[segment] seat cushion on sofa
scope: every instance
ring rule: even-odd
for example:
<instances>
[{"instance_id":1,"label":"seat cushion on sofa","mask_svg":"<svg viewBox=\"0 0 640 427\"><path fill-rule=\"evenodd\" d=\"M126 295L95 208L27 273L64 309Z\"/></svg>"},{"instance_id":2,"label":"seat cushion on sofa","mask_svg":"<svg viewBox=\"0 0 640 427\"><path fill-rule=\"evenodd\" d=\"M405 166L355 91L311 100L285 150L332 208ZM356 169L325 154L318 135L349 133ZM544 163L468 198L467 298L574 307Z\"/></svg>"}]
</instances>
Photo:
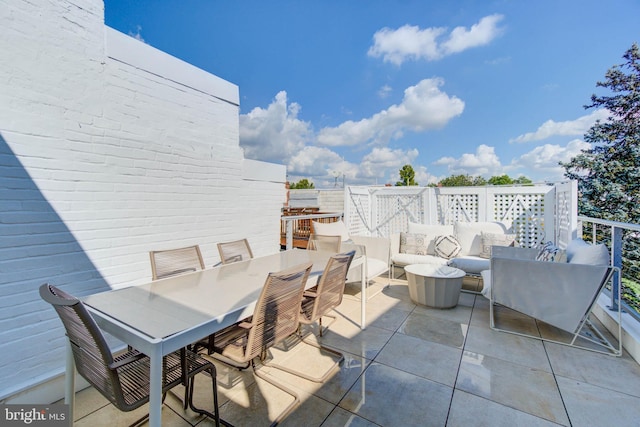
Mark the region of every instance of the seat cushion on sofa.
<instances>
[{"instance_id":1,"label":"seat cushion on sofa","mask_svg":"<svg viewBox=\"0 0 640 427\"><path fill-rule=\"evenodd\" d=\"M367 265L367 280L371 280L376 277L388 271L389 267L385 261L375 258L367 257L366 261ZM359 265L353 266L348 270L347 279L347 283L360 282L361 280L361 268Z\"/></svg>"},{"instance_id":2,"label":"seat cushion on sofa","mask_svg":"<svg viewBox=\"0 0 640 427\"><path fill-rule=\"evenodd\" d=\"M403 254L394 254L392 257L392 263L401 266L413 264L425 264L442 265L446 265L448 260L444 258L439 257L432 255L425 255Z\"/></svg>"},{"instance_id":3,"label":"seat cushion on sofa","mask_svg":"<svg viewBox=\"0 0 640 427\"><path fill-rule=\"evenodd\" d=\"M435 255L435 239L442 235L450 235L454 234L454 227L451 225L429 225L425 224L415 223L409 221L408 226L408 232L415 234L423 234L427 236L427 255Z\"/></svg>"},{"instance_id":4,"label":"seat cushion on sofa","mask_svg":"<svg viewBox=\"0 0 640 427\"><path fill-rule=\"evenodd\" d=\"M479 256L482 250L482 242L481 233L482 231L490 233L500 233L505 234L507 230L506 226L504 224L497 222L456 222L454 226L454 234L461 246L461 250L458 256L469 256L467 255Z\"/></svg>"},{"instance_id":5,"label":"seat cushion on sofa","mask_svg":"<svg viewBox=\"0 0 640 427\"><path fill-rule=\"evenodd\" d=\"M449 261L448 265L452 267L458 268L464 271L468 274L480 274L484 270L490 269L490 259L483 258L476 256L464 256L462 257L457 257L450 260Z\"/></svg>"},{"instance_id":6,"label":"seat cushion on sofa","mask_svg":"<svg viewBox=\"0 0 640 427\"><path fill-rule=\"evenodd\" d=\"M480 273L483 280L483 287L481 291L481 294L488 299L492 298L490 293L491 287L491 270L484 270Z\"/></svg>"}]
</instances>

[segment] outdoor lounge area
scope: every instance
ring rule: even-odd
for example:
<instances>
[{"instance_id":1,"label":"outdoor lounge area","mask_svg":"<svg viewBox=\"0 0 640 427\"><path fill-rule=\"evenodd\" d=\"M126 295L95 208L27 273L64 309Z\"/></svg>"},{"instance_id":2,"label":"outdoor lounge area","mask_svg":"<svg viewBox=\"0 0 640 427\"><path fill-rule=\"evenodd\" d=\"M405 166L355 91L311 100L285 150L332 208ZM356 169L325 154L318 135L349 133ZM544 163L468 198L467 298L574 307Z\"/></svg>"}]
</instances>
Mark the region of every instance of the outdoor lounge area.
<instances>
[{"instance_id":1,"label":"outdoor lounge area","mask_svg":"<svg viewBox=\"0 0 640 427\"><path fill-rule=\"evenodd\" d=\"M301 395L302 404L279 425L296 426L408 426L467 426L471 425L566 426L636 426L640 415L640 365L625 352L620 358L490 330L489 324L489 301L480 295L462 293L458 305L451 309L432 309L411 303L405 275L401 274L389 286L367 302L368 327L362 331L359 326L360 312L359 287L349 284L342 303L335 311L338 319L324 333L321 343L344 352L345 361L325 383L315 383L281 371L264 368L268 374L291 387ZM221 418L237 426L269 425L275 416L290 403L291 397L261 379L256 379L251 370L238 371L216 361ZM76 426L127 425L148 411L148 404L129 414L119 412L93 389L89 388L77 393L75 414ZM285 352L271 351L274 359L304 371L320 372L334 363L312 347L299 344ZM512 311L498 308L497 325L531 334L564 339L554 328ZM213 425L212 421L182 408L181 401L169 393L162 410L163 426ZM210 382L204 377L196 383L195 406L206 406L210 398ZM386 285L387 278L383 274L373 286Z\"/></svg>"}]
</instances>

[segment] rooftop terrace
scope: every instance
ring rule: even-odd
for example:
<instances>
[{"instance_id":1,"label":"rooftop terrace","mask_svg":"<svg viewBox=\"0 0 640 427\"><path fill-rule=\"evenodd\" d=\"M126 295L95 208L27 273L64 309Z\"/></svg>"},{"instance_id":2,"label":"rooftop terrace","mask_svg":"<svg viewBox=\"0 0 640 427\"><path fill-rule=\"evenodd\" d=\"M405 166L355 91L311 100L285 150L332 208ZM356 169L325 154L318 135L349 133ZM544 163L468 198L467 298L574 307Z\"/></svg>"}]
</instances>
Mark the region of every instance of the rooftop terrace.
<instances>
[{"instance_id":1,"label":"rooftop terrace","mask_svg":"<svg viewBox=\"0 0 640 427\"><path fill-rule=\"evenodd\" d=\"M323 343L345 352L345 362L325 384L313 383L277 370L267 371L299 392L304 402L281 424L295 426L397 426L401 425L440 426L482 425L493 426L606 426L637 426L640 418L640 366L626 352L619 358L491 330L489 326L489 301L481 296L463 292L457 307L443 311L413 304L403 275L367 303L368 327L363 332L359 327L360 305L358 288L349 285L342 305L337 309L338 319L323 336ZM251 370L237 371L217 362L222 418L238 426L265 426L291 401L289 396L254 376ZM79 393L76 400L76 426L122 425L135 419L147 410L146 406L130 414L120 413L94 390L90 388ZM273 357L297 368L316 374L331 364L328 358L309 346L295 345L286 352L274 351ZM546 336L560 335L557 330L513 311L498 309L499 326ZM168 395L163 412L163 422L170 426L212 425L212 421L183 410L175 396ZM210 404L210 382L203 376L196 384L196 402L203 406ZM380 277L374 287L386 282L386 278Z\"/></svg>"}]
</instances>

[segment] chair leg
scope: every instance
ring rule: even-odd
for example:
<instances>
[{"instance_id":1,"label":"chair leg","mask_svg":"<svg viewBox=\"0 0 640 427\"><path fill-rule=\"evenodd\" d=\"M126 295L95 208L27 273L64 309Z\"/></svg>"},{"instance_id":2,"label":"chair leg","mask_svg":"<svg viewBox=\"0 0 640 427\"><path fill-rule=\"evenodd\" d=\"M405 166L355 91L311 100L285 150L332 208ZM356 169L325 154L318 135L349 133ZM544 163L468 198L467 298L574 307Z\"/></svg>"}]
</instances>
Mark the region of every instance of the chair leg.
<instances>
[{"instance_id":1,"label":"chair leg","mask_svg":"<svg viewBox=\"0 0 640 427\"><path fill-rule=\"evenodd\" d=\"M283 385L275 381L267 375L263 374L256 368L255 364L255 360L251 360L251 364L254 372L256 376L266 381L293 397L294 401L286 408L280 413L272 423L269 427L273 427L278 424L296 408L301 403L299 396L294 391Z\"/></svg>"},{"instance_id":2,"label":"chair leg","mask_svg":"<svg viewBox=\"0 0 640 427\"><path fill-rule=\"evenodd\" d=\"M214 420L216 426L224 425L230 427L233 425L220 418L219 411L219 407L217 391L216 368L212 365L205 369L211 377L212 381L212 389L214 405L214 413L195 407L193 400L195 381L196 374L192 376L189 382L188 405L191 410L202 415L205 415Z\"/></svg>"}]
</instances>

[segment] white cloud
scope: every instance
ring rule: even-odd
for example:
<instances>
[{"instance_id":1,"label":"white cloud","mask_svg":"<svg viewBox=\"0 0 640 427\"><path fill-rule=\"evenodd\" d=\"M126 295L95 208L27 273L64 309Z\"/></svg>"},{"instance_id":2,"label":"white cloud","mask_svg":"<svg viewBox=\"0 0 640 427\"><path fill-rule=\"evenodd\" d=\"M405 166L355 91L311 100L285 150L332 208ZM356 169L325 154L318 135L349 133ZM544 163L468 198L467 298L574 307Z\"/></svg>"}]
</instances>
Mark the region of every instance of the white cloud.
<instances>
[{"instance_id":1,"label":"white cloud","mask_svg":"<svg viewBox=\"0 0 640 427\"><path fill-rule=\"evenodd\" d=\"M484 17L476 24L472 25L471 30L460 26L453 29L448 38L442 45L442 49L445 55L461 52L470 48L486 45L502 33L502 29L497 27L497 24L503 19L503 15L495 14Z\"/></svg>"},{"instance_id":2,"label":"white cloud","mask_svg":"<svg viewBox=\"0 0 640 427\"><path fill-rule=\"evenodd\" d=\"M417 26L405 25L395 30L386 27L374 33L374 43L368 51L368 55L374 57L382 57L384 61L399 65L406 60L417 59L436 60L448 55L461 52L467 49L488 44L500 34L502 30L496 26L503 19L502 15L494 14L483 18L469 29L462 27L457 27L451 31L446 39L440 43L438 39L446 33L446 28L440 27L433 27L421 29Z\"/></svg>"},{"instance_id":3,"label":"white cloud","mask_svg":"<svg viewBox=\"0 0 640 427\"><path fill-rule=\"evenodd\" d=\"M387 98L391 94L392 90L392 89L389 85L383 85L378 91L378 96L383 99Z\"/></svg>"},{"instance_id":4,"label":"white cloud","mask_svg":"<svg viewBox=\"0 0 640 427\"><path fill-rule=\"evenodd\" d=\"M417 149L411 149L407 151L400 149L391 149L387 147L379 148L375 146L370 153L364 156L359 166L358 177L371 182L371 179L377 179L383 181L378 183L384 183L385 177L397 176L400 168L406 164L411 164L417 157L419 153Z\"/></svg>"},{"instance_id":5,"label":"white cloud","mask_svg":"<svg viewBox=\"0 0 640 427\"><path fill-rule=\"evenodd\" d=\"M547 144L537 147L521 156L512 163L514 167L522 168L534 174L534 180L558 181L563 179L564 175L564 168L558 165L559 162L567 162L572 158L579 154L582 150L589 149L592 145L579 139L571 140L565 147L558 145Z\"/></svg>"},{"instance_id":6,"label":"white cloud","mask_svg":"<svg viewBox=\"0 0 640 427\"><path fill-rule=\"evenodd\" d=\"M495 148L483 144L478 146L474 154L466 153L457 159L452 157L444 157L436 161L434 164L447 166L448 170L450 174L468 174L472 176L477 176L479 175L487 177L502 174L504 170L497 155L495 153Z\"/></svg>"},{"instance_id":7,"label":"white cloud","mask_svg":"<svg viewBox=\"0 0 640 427\"><path fill-rule=\"evenodd\" d=\"M387 144L391 139L400 137L407 129L416 132L440 128L447 124L449 120L461 114L464 109L464 102L455 96L449 96L438 88L444 84L443 79L435 78L423 80L416 85L406 88L402 102L398 105L394 105L370 117L356 121L347 121L334 128L324 128L319 132L317 140L319 144L327 146L351 146L366 143Z\"/></svg>"},{"instance_id":8,"label":"white cloud","mask_svg":"<svg viewBox=\"0 0 640 427\"><path fill-rule=\"evenodd\" d=\"M555 136L581 136L585 134L587 130L595 124L596 120L606 121L610 113L605 109L600 109L572 121L556 122L550 119L544 123L534 132L526 133L509 140L510 143L519 143L543 140Z\"/></svg>"},{"instance_id":9,"label":"white cloud","mask_svg":"<svg viewBox=\"0 0 640 427\"><path fill-rule=\"evenodd\" d=\"M286 164L293 155L303 149L307 143L313 139L313 132L309 123L297 118L301 107L296 103L287 104L287 95L285 91L280 91L270 105L265 109L257 107L248 113L240 116L240 145L245 149L245 156L249 158Z\"/></svg>"}]
</instances>

